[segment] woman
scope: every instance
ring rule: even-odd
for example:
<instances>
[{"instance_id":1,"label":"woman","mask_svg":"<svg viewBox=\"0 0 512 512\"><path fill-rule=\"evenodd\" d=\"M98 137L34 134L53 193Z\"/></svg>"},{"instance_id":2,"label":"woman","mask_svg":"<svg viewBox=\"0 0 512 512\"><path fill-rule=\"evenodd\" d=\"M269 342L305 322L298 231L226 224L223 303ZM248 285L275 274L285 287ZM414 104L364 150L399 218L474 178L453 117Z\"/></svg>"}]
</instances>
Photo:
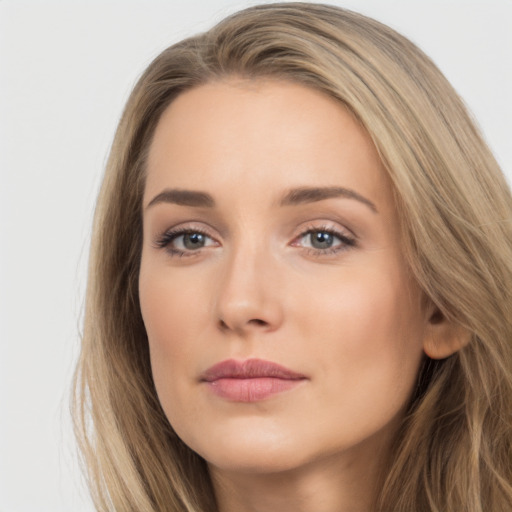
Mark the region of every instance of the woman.
<instances>
[{"instance_id":1,"label":"woman","mask_svg":"<svg viewBox=\"0 0 512 512\"><path fill-rule=\"evenodd\" d=\"M410 512L508 510L512 505L512 198L501 172L453 89L424 54L400 35L371 19L330 6L288 3L253 7L228 18L210 31L167 49L149 66L132 93L117 132L98 203L92 247L83 346L76 379L78 432L98 510L177 511L289 510Z\"/></svg>"}]
</instances>

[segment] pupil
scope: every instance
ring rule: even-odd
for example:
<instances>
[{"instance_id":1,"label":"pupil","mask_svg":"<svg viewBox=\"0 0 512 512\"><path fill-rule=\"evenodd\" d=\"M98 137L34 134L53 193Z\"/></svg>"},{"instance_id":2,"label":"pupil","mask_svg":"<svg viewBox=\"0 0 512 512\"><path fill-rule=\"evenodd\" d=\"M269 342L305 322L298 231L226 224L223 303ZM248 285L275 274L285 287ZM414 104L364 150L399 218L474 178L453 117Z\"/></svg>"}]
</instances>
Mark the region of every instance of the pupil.
<instances>
[{"instance_id":1,"label":"pupil","mask_svg":"<svg viewBox=\"0 0 512 512\"><path fill-rule=\"evenodd\" d=\"M313 247L319 249L331 248L333 241L333 235L329 233L325 232L315 232L311 238Z\"/></svg>"},{"instance_id":2,"label":"pupil","mask_svg":"<svg viewBox=\"0 0 512 512\"><path fill-rule=\"evenodd\" d=\"M186 249L196 249L204 246L205 241L204 236L200 233L190 233L184 235L183 239L183 243Z\"/></svg>"}]
</instances>

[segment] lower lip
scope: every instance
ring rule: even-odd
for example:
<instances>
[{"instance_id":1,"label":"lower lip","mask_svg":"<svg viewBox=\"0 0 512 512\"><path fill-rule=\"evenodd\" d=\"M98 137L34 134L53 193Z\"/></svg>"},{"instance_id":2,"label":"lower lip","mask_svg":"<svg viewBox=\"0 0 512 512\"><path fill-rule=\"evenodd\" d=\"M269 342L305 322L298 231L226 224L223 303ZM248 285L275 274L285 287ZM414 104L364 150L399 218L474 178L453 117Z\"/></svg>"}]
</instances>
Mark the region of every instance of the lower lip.
<instances>
[{"instance_id":1,"label":"lower lip","mask_svg":"<svg viewBox=\"0 0 512 512\"><path fill-rule=\"evenodd\" d=\"M207 383L211 391L215 394L225 399L238 402L253 402L260 401L275 395L292 389L302 383L304 379L284 379L268 377L259 377L257 378L223 378Z\"/></svg>"}]
</instances>

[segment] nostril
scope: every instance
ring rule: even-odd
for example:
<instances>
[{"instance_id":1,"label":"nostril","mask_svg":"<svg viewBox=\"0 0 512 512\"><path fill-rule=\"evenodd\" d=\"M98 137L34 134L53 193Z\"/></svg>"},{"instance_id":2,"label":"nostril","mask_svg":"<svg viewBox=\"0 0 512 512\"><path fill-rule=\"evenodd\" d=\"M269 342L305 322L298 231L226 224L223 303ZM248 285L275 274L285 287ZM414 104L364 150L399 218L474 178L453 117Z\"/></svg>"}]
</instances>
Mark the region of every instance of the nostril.
<instances>
[{"instance_id":1,"label":"nostril","mask_svg":"<svg viewBox=\"0 0 512 512\"><path fill-rule=\"evenodd\" d=\"M253 319L248 322L251 323L255 324L259 326L266 326L267 324L267 322L263 320L259 319Z\"/></svg>"},{"instance_id":2,"label":"nostril","mask_svg":"<svg viewBox=\"0 0 512 512\"><path fill-rule=\"evenodd\" d=\"M261 319L250 319L245 324L246 327L250 326L259 327L265 327L269 325L269 323ZM236 324L231 325L222 319L219 319L219 328L224 331L227 330L237 330L240 326ZM245 327L241 327L242 329Z\"/></svg>"}]
</instances>

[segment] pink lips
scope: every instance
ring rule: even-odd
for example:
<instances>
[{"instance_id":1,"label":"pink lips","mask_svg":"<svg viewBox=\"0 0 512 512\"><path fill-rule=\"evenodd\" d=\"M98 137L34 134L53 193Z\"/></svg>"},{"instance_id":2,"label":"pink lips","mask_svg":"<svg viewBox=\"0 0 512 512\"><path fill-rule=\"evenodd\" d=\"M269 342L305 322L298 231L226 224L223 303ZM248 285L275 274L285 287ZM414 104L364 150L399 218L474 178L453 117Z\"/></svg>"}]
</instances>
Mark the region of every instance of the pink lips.
<instances>
[{"instance_id":1,"label":"pink lips","mask_svg":"<svg viewBox=\"0 0 512 512\"><path fill-rule=\"evenodd\" d=\"M262 400L295 387L307 378L303 375L292 371L278 364L258 359L252 359L241 361L230 359L214 365L202 374L200 380L206 383L214 394L226 399L239 402L253 402Z\"/></svg>"}]
</instances>

